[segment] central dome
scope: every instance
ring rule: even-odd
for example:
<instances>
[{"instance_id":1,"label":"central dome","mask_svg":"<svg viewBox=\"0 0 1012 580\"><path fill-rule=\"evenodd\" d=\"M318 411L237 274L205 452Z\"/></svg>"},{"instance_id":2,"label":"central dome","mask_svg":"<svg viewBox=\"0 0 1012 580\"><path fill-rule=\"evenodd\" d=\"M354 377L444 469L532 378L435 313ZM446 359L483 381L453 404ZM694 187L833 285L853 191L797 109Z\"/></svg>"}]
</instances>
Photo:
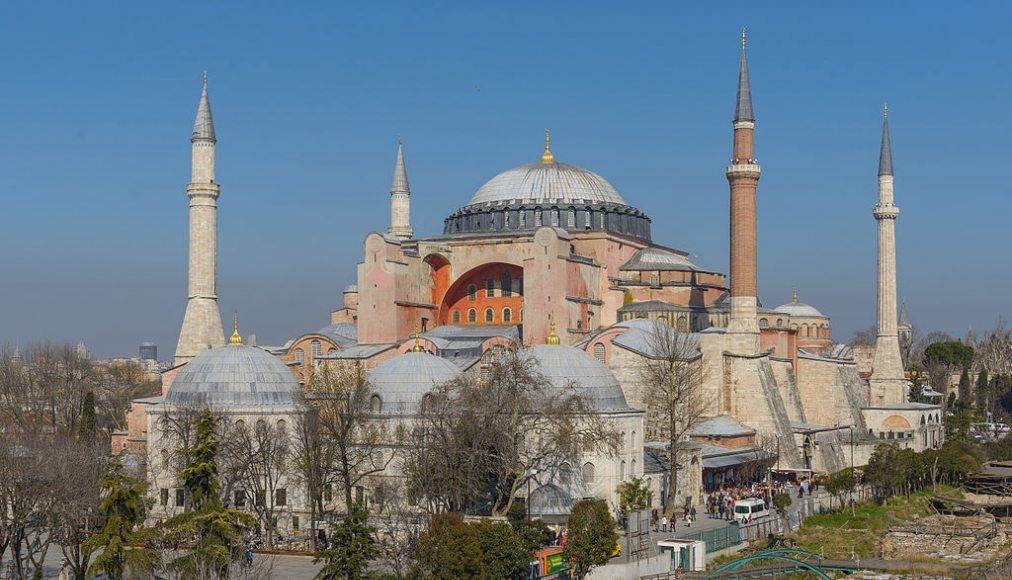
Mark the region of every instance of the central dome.
<instances>
[{"instance_id":1,"label":"central dome","mask_svg":"<svg viewBox=\"0 0 1012 580\"><path fill-rule=\"evenodd\" d=\"M608 203L628 205L611 184L598 174L572 165L552 161L522 165L500 173L484 184L473 196L468 205L513 201L530 202L547 202Z\"/></svg>"}]
</instances>

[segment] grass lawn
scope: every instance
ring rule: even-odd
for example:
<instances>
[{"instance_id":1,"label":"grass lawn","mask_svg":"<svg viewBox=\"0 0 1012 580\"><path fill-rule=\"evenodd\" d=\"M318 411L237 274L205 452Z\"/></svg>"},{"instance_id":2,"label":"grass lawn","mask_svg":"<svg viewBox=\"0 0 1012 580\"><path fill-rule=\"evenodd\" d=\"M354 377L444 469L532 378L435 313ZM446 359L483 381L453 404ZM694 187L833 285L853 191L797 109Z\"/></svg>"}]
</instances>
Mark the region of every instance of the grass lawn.
<instances>
[{"instance_id":1,"label":"grass lawn","mask_svg":"<svg viewBox=\"0 0 1012 580\"><path fill-rule=\"evenodd\" d=\"M897 496L890 498L882 505L869 502L857 504L854 516L849 509L837 513L815 515L807 518L799 531L793 535L800 548L823 554L828 558L849 558L851 554L864 557L876 557L881 555L881 543L883 535L895 520L911 521L934 513L929 506L927 498L934 494L962 495L950 487L939 486L935 492L927 491L917 493L910 496Z\"/></svg>"}]
</instances>

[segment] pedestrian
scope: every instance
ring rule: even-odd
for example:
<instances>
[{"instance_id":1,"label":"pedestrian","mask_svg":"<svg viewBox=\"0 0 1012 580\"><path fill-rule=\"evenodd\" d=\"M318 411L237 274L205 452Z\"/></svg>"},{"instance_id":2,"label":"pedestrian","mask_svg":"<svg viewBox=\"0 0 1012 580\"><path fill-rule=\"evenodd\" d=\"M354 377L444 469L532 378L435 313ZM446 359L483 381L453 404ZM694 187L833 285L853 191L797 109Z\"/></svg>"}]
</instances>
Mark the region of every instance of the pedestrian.
<instances>
[{"instance_id":1,"label":"pedestrian","mask_svg":"<svg viewBox=\"0 0 1012 580\"><path fill-rule=\"evenodd\" d=\"M253 562L253 551L251 547L248 547L246 551L246 557L247 565L252 566Z\"/></svg>"},{"instance_id":2,"label":"pedestrian","mask_svg":"<svg viewBox=\"0 0 1012 580\"><path fill-rule=\"evenodd\" d=\"M719 517L720 520L723 520L725 516L725 511L726 509L725 502L721 502L718 509Z\"/></svg>"},{"instance_id":3,"label":"pedestrian","mask_svg":"<svg viewBox=\"0 0 1012 580\"><path fill-rule=\"evenodd\" d=\"M691 521L695 520L696 518L697 511L695 506L691 506L689 511L690 523L691 525Z\"/></svg>"},{"instance_id":4,"label":"pedestrian","mask_svg":"<svg viewBox=\"0 0 1012 580\"><path fill-rule=\"evenodd\" d=\"M662 533L666 533L668 530L668 521L666 517L667 516L662 516L661 521L661 529Z\"/></svg>"}]
</instances>

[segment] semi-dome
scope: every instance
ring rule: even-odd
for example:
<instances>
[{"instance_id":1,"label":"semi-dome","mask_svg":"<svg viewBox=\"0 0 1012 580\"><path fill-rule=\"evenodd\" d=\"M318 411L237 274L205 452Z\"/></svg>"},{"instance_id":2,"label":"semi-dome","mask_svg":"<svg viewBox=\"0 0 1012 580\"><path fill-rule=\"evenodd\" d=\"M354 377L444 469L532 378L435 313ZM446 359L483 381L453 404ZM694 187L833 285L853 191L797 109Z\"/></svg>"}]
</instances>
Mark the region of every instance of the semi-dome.
<instances>
[{"instance_id":1,"label":"semi-dome","mask_svg":"<svg viewBox=\"0 0 1012 580\"><path fill-rule=\"evenodd\" d=\"M825 318L826 316L813 306L803 303L798 302L797 297L797 292L795 291L792 302L778 306L775 310L782 313L788 314L792 316L807 317L821 317Z\"/></svg>"},{"instance_id":2,"label":"semi-dome","mask_svg":"<svg viewBox=\"0 0 1012 580\"><path fill-rule=\"evenodd\" d=\"M555 344L532 346L531 353L539 363L541 373L557 388L565 388L571 385L600 412L619 412L631 410L628 406L619 382L611 371L603 363L584 351L571 346Z\"/></svg>"},{"instance_id":3,"label":"semi-dome","mask_svg":"<svg viewBox=\"0 0 1012 580\"><path fill-rule=\"evenodd\" d=\"M488 203L516 201L528 203L610 203L626 205L625 201L609 182L594 172L571 165L553 161L549 163L534 163L522 165L500 173L487 182L474 194L468 205Z\"/></svg>"},{"instance_id":4,"label":"semi-dome","mask_svg":"<svg viewBox=\"0 0 1012 580\"><path fill-rule=\"evenodd\" d=\"M369 373L367 378L373 388L375 394L379 396L380 413L384 415L418 415L423 396L440 384L459 377L461 372L454 364L445 359L427 352L408 352L392 358L378 365Z\"/></svg>"},{"instance_id":5,"label":"semi-dome","mask_svg":"<svg viewBox=\"0 0 1012 580\"><path fill-rule=\"evenodd\" d=\"M293 407L301 404L303 393L302 388L286 365L277 358L261 348L240 344L231 344L206 351L193 359L182 368L170 387L165 399L166 404L180 406L206 406L218 409L259 407Z\"/></svg>"}]
</instances>

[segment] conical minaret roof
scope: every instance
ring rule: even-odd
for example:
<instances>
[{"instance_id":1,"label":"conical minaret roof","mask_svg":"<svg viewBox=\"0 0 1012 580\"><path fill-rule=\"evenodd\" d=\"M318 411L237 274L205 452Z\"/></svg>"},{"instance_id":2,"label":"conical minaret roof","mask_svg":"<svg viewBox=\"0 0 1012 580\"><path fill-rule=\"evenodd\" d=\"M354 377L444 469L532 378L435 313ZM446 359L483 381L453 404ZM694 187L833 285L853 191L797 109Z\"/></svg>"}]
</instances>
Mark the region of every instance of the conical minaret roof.
<instances>
[{"instance_id":1,"label":"conical minaret roof","mask_svg":"<svg viewBox=\"0 0 1012 580\"><path fill-rule=\"evenodd\" d=\"M888 121L888 109L886 105L883 110L883 129L880 153L880 158L878 176L893 176L893 169L890 140Z\"/></svg>"},{"instance_id":2,"label":"conical minaret roof","mask_svg":"<svg viewBox=\"0 0 1012 580\"><path fill-rule=\"evenodd\" d=\"M207 77L205 72L203 80L203 86L197 114L191 139L191 141L202 140L209 140L215 143L216 139L207 87Z\"/></svg>"},{"instance_id":3,"label":"conical minaret roof","mask_svg":"<svg viewBox=\"0 0 1012 580\"><path fill-rule=\"evenodd\" d=\"M742 29L742 41L736 106L734 118L734 122L754 122L754 116L750 88L745 45L746 47L746 30Z\"/></svg>"},{"instance_id":4,"label":"conical minaret roof","mask_svg":"<svg viewBox=\"0 0 1012 580\"><path fill-rule=\"evenodd\" d=\"M911 326L908 320L906 307L904 301L901 306L901 310L898 324L901 326Z\"/></svg>"},{"instance_id":5,"label":"conical minaret roof","mask_svg":"<svg viewBox=\"0 0 1012 580\"><path fill-rule=\"evenodd\" d=\"M410 194L410 192L403 155L403 139L399 140L396 162L391 189L391 193L403 193Z\"/></svg>"}]
</instances>

